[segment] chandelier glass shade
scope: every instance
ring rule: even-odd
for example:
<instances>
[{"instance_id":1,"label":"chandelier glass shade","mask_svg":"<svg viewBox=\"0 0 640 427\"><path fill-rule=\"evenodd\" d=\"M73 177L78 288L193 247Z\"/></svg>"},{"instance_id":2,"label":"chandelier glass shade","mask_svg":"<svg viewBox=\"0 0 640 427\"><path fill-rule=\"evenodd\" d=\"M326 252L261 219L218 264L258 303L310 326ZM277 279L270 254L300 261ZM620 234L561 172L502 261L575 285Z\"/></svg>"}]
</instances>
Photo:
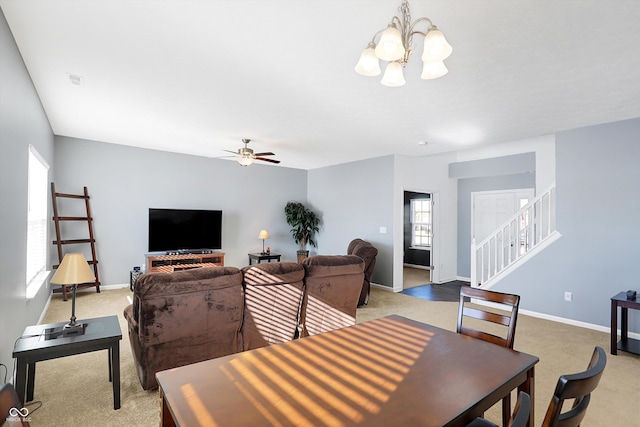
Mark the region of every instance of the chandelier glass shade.
<instances>
[{"instance_id":1,"label":"chandelier glass shade","mask_svg":"<svg viewBox=\"0 0 640 427\"><path fill-rule=\"evenodd\" d=\"M379 60L388 61L381 83L386 86L397 87L405 84L403 70L412 52L413 38L416 34L423 37L423 52L421 57L423 64L422 79L433 79L444 76L448 71L443 61L451 55L453 48L447 41L444 35L432 22L429 18L420 18L412 22L410 14L408 0L403 0L399 9L402 17L394 16L386 29L377 32L362 53L354 71L364 76L378 76L381 72ZM426 30L423 31L416 29L422 23L426 23Z\"/></svg>"}]
</instances>

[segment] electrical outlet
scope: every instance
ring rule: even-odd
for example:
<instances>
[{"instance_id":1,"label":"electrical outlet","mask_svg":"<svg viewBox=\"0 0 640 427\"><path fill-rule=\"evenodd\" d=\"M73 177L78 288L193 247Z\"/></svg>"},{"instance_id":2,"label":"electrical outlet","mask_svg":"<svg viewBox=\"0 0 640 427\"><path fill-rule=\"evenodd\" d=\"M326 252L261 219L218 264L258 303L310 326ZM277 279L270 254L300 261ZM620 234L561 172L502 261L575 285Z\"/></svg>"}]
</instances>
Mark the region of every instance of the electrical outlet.
<instances>
[{"instance_id":1,"label":"electrical outlet","mask_svg":"<svg viewBox=\"0 0 640 427\"><path fill-rule=\"evenodd\" d=\"M570 302L572 301L572 292L565 292L564 295L564 300Z\"/></svg>"}]
</instances>

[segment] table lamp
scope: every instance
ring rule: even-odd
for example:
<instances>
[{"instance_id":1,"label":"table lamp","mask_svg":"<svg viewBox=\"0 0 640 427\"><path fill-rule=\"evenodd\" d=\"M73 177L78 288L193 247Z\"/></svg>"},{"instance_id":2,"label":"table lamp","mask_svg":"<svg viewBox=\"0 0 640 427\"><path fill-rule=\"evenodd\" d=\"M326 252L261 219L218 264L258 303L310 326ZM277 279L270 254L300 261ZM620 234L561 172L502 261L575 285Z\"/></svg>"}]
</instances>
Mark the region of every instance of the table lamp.
<instances>
[{"instance_id":1,"label":"table lamp","mask_svg":"<svg viewBox=\"0 0 640 427\"><path fill-rule=\"evenodd\" d=\"M261 255L263 255L265 254L264 243L265 245L264 240L269 238L269 234L268 234L267 230L261 230L259 234L258 238L263 240L263 249L261 253Z\"/></svg>"},{"instance_id":2,"label":"table lamp","mask_svg":"<svg viewBox=\"0 0 640 427\"><path fill-rule=\"evenodd\" d=\"M71 334L83 332L84 324L76 322L75 310L76 290L78 284L88 283L96 281L95 276L90 267L83 254L79 253L69 253L64 256L61 264L57 269L49 283L60 285L72 285L72 314L69 323L64 326L64 334Z\"/></svg>"}]
</instances>

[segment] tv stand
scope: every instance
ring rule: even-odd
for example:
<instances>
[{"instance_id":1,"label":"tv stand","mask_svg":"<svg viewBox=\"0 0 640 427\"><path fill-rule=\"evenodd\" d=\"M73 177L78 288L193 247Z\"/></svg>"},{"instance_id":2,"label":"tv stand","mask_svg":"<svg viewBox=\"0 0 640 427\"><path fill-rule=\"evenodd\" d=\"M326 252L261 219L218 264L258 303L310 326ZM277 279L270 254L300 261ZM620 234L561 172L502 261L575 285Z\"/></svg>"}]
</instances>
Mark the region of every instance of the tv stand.
<instances>
[{"instance_id":1,"label":"tv stand","mask_svg":"<svg viewBox=\"0 0 640 427\"><path fill-rule=\"evenodd\" d=\"M147 266L147 272L170 272L188 269L218 266L224 266L224 259L225 253L221 252L210 251L210 253L175 253L179 251L172 251L172 254L159 255L153 254L146 254Z\"/></svg>"}]
</instances>

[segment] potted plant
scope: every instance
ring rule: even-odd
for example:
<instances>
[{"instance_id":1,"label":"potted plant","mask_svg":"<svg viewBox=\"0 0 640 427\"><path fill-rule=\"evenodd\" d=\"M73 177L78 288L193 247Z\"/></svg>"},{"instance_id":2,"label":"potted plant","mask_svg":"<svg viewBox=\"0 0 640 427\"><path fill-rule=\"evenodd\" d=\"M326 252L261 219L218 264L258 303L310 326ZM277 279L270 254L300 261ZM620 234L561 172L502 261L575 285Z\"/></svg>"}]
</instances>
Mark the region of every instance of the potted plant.
<instances>
[{"instance_id":1,"label":"potted plant","mask_svg":"<svg viewBox=\"0 0 640 427\"><path fill-rule=\"evenodd\" d=\"M297 261L300 262L309 256L309 252L306 248L308 242L314 247L318 247L314 237L319 230L319 219L315 213L305 207L302 203L290 201L286 205L284 209L287 223L292 227L291 232L295 242L301 246L297 253Z\"/></svg>"}]
</instances>

